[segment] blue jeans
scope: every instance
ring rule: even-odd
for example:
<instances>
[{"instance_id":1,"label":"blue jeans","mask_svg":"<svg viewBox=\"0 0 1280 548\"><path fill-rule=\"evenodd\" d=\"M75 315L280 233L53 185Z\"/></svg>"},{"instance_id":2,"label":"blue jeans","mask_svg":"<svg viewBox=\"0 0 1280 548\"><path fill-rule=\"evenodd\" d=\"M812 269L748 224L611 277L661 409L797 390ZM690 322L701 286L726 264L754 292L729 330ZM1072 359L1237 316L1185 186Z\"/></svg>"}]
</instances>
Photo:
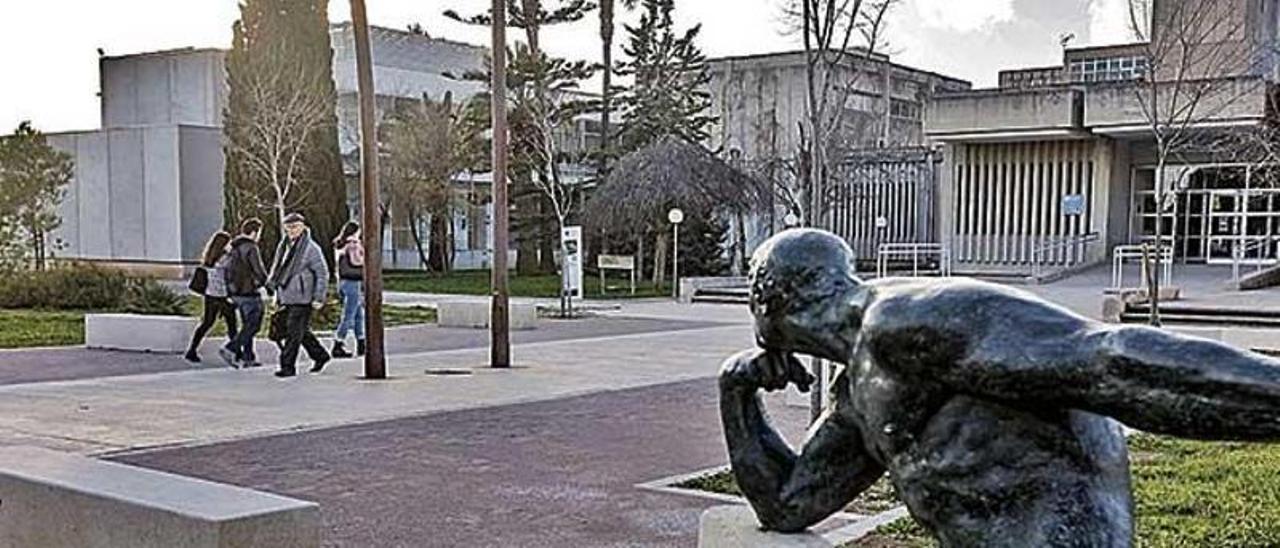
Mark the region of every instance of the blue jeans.
<instances>
[{"instance_id":1,"label":"blue jeans","mask_svg":"<svg viewBox=\"0 0 1280 548\"><path fill-rule=\"evenodd\" d=\"M365 314L362 296L362 282L357 280L339 280L339 293L343 306L342 318L336 330L335 336L336 340L341 341L345 340L348 333L354 329L356 340L365 340Z\"/></svg>"},{"instance_id":2,"label":"blue jeans","mask_svg":"<svg viewBox=\"0 0 1280 548\"><path fill-rule=\"evenodd\" d=\"M244 326L228 344L227 348L247 362L257 362L254 348L254 339L261 326L264 312L263 300L256 296L249 297L233 296L232 300L239 312Z\"/></svg>"}]
</instances>

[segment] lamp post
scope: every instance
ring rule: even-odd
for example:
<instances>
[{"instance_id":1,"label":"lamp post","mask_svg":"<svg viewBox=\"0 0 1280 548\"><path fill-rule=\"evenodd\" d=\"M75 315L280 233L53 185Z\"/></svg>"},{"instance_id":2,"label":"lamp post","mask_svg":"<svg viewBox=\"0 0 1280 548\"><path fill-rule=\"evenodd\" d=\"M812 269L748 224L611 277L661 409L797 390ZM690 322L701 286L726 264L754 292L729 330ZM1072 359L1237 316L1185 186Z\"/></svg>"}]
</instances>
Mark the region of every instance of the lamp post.
<instances>
[{"instance_id":1,"label":"lamp post","mask_svg":"<svg viewBox=\"0 0 1280 548\"><path fill-rule=\"evenodd\" d=\"M508 145L508 131L506 75L506 3L502 0L493 0L492 7L492 152L494 227L493 245L494 253L492 268L491 337L490 358L492 368L507 368L511 366L509 323L509 296L507 264L509 229L508 189L507 185Z\"/></svg>"},{"instance_id":2,"label":"lamp post","mask_svg":"<svg viewBox=\"0 0 1280 548\"><path fill-rule=\"evenodd\" d=\"M375 122L375 102L370 40L364 0L351 0L351 9L355 39L361 146L362 177L361 202L363 229L363 243L367 252L364 263L366 318L368 330L364 368L366 379L383 379L387 377L384 347L384 335L382 313L382 269L380 220L378 216L380 200L379 196L377 140Z\"/></svg>"},{"instance_id":3,"label":"lamp post","mask_svg":"<svg viewBox=\"0 0 1280 548\"><path fill-rule=\"evenodd\" d=\"M679 278L678 255L679 229L680 224L684 221L684 214L682 210L678 208L672 208L668 214L668 219L673 227L673 244L672 265L673 275L672 279L673 289L672 293L674 299L679 299Z\"/></svg>"}]
</instances>

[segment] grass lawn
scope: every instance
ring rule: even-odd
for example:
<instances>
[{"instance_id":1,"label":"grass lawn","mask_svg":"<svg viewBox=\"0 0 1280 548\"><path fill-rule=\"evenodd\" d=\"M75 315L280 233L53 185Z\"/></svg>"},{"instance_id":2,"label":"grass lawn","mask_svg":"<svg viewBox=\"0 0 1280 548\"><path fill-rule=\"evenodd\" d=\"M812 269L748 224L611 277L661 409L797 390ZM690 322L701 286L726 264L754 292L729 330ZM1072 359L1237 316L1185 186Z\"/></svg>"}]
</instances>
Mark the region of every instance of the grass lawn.
<instances>
[{"instance_id":1,"label":"grass lawn","mask_svg":"<svg viewBox=\"0 0 1280 548\"><path fill-rule=\"evenodd\" d=\"M1201 546L1246 548L1280 546L1280 445L1197 442L1137 433L1129 441L1134 486L1137 526L1136 546L1150 548ZM923 529L908 517L880 528L870 536L848 545L852 547L899 548L922 548L938 546ZM719 492L738 493L732 477L726 474L693 480L689 486ZM884 499L883 493L872 498Z\"/></svg>"},{"instance_id":2,"label":"grass lawn","mask_svg":"<svg viewBox=\"0 0 1280 548\"><path fill-rule=\"evenodd\" d=\"M463 271L440 275L417 272L388 272L384 280L386 291L462 295L490 295L490 271L481 271ZM556 298L560 292L560 279L558 275L517 276L513 274L508 280L512 297ZM598 276L584 275L585 296L590 299L620 299L633 298L629 291L629 282L614 273L607 281L610 288L608 294L602 294ZM643 281L638 281L634 298L664 297L670 295L671 287L669 283L658 289Z\"/></svg>"},{"instance_id":3,"label":"grass lawn","mask_svg":"<svg viewBox=\"0 0 1280 548\"><path fill-rule=\"evenodd\" d=\"M84 312L75 311L23 310L0 309L0 349L30 348L52 346L71 346L84 344ZM389 307L384 307L384 322L387 327L435 323L436 315L434 310L416 307ZM335 311L315 323L315 329L321 331L331 331L336 328L339 317ZM187 311L190 316L199 317L202 313L200 300L192 297L188 302ZM221 336L225 334L225 326L220 321L215 327L211 336ZM260 333L266 335L266 321Z\"/></svg>"},{"instance_id":4,"label":"grass lawn","mask_svg":"<svg viewBox=\"0 0 1280 548\"><path fill-rule=\"evenodd\" d=\"M71 311L49 311L0 309L0 349L78 345L84 342L84 313Z\"/></svg>"}]
</instances>

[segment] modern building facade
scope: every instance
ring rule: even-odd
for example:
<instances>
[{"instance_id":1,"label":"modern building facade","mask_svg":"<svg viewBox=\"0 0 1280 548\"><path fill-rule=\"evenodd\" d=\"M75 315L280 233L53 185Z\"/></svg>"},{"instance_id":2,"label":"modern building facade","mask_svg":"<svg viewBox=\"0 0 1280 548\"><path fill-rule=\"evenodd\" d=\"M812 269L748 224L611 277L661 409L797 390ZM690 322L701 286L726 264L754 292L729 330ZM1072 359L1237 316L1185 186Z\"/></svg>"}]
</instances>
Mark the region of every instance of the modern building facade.
<instances>
[{"instance_id":1,"label":"modern building facade","mask_svg":"<svg viewBox=\"0 0 1280 548\"><path fill-rule=\"evenodd\" d=\"M221 148L222 114L226 103L224 51L185 49L100 59L102 130L49 134L50 145L73 156L75 163L74 177L60 211L62 226L50 235L55 257L102 262L163 276L181 275L185 264L198 257L209 234L222 226L223 158Z\"/></svg>"},{"instance_id":2,"label":"modern building facade","mask_svg":"<svg viewBox=\"0 0 1280 548\"><path fill-rule=\"evenodd\" d=\"M935 95L970 90L969 82L894 63L889 56L857 50L844 57L831 73L834 106L840 114L835 148L844 160L829 197L831 208L814 223L834 231L846 238L863 259L872 259L880 243L932 237L935 230L931 217L921 214L933 200L935 158L923 125ZM725 151L728 159L772 182L794 177L803 142L799 129L807 119L808 105L806 53L798 51L769 54L709 59L711 110L718 118L711 131L710 149ZM745 224L746 249L750 249L784 225L783 214L757 216Z\"/></svg>"},{"instance_id":3,"label":"modern building facade","mask_svg":"<svg viewBox=\"0 0 1280 548\"><path fill-rule=\"evenodd\" d=\"M164 276L178 276L196 262L209 235L223 226L223 116L228 94L224 49L182 49L100 59L101 129L48 135L51 145L72 155L77 169L61 209L62 227L51 235L55 257L104 263ZM464 78L469 73L484 70L487 49L374 26L371 31L378 114L382 118L397 101L418 101L425 96L439 100L448 92L461 102L484 90L483 84ZM331 26L340 147L350 176L349 205L358 212L358 119L353 32L349 22ZM452 221L456 268L486 268L491 260L491 206L479 205L458 213ZM419 254L406 219L393 210L391 227L384 239L389 267L420 267ZM486 174L464 174L457 183L480 197L472 203L486 204L489 178ZM421 234L426 235L430 222L426 220Z\"/></svg>"},{"instance_id":4,"label":"modern building facade","mask_svg":"<svg viewBox=\"0 0 1280 548\"><path fill-rule=\"evenodd\" d=\"M1060 66L1001 72L999 88L937 97L927 115L926 134L947 146L938 213L943 243L949 245L958 271L1017 274L1064 273L1106 260L1115 246L1157 241L1157 181L1164 181L1162 239L1174 244L1177 259L1189 263L1276 262L1280 237L1280 195L1275 186L1275 170L1265 154L1245 154L1244 141L1264 139L1274 118L1275 61L1277 2L1273 0L1157 0L1150 33L1155 41L1170 40L1188 24L1174 22L1194 10L1201 24L1214 26L1184 64L1179 47L1165 49L1162 42L1066 49ZM1163 136L1176 135L1178 144L1161 171L1157 131Z\"/></svg>"}]
</instances>

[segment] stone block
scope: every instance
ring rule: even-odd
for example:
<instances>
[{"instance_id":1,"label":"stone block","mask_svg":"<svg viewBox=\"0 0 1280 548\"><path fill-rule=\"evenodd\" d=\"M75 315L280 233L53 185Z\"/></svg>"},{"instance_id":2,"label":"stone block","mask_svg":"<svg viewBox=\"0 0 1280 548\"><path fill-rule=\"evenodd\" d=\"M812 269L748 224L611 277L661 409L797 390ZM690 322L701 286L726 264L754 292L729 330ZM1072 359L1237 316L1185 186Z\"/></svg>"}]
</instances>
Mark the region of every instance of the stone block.
<instances>
[{"instance_id":1,"label":"stone block","mask_svg":"<svg viewBox=\"0 0 1280 548\"><path fill-rule=\"evenodd\" d=\"M172 548L312 548L321 546L322 522L317 504L226 485L38 448L12 447L0 448L0 548Z\"/></svg>"},{"instance_id":2,"label":"stone block","mask_svg":"<svg viewBox=\"0 0 1280 548\"><path fill-rule=\"evenodd\" d=\"M453 327L483 329L490 327L491 302L478 300L461 300L459 301L443 301L438 304L438 325L442 327ZM510 303L509 308L510 328L514 330L536 329L538 318L536 305L520 303Z\"/></svg>"},{"instance_id":3,"label":"stone block","mask_svg":"<svg viewBox=\"0 0 1280 548\"><path fill-rule=\"evenodd\" d=\"M186 350L197 322L194 318L174 316L154 316L130 314L88 314L85 318L85 339L87 348L102 349L140 351L163 353L180 353Z\"/></svg>"},{"instance_id":4,"label":"stone block","mask_svg":"<svg viewBox=\"0 0 1280 548\"><path fill-rule=\"evenodd\" d=\"M820 535L812 533L790 534L783 534L761 531L756 517L752 509L746 506L717 506L707 510L701 515L698 548L831 548L837 545Z\"/></svg>"}]
</instances>

